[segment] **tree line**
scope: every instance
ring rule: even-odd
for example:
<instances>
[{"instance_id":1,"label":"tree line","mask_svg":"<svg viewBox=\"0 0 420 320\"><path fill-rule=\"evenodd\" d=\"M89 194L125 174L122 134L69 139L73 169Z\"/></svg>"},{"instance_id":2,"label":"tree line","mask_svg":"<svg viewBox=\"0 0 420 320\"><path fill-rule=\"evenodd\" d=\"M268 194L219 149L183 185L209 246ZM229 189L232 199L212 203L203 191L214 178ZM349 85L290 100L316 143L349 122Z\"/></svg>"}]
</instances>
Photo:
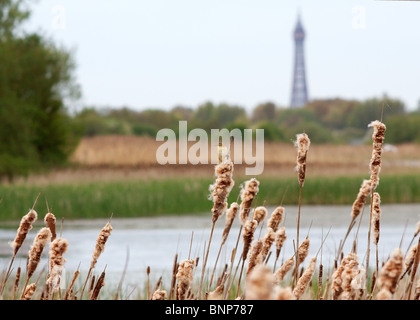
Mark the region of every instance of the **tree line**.
<instances>
[{"instance_id":1,"label":"tree line","mask_svg":"<svg viewBox=\"0 0 420 320\"><path fill-rule=\"evenodd\" d=\"M312 143L359 144L370 139L368 125L372 120L381 119L388 125L387 138L387 143L420 142L420 111L409 112L402 101L385 96L380 98L372 98L361 101L356 100L332 99L326 99L310 101L306 106L296 109L279 106L272 102L262 103L256 106L249 112L243 107L224 103L216 104L209 101L195 107L177 106L167 111L155 108L138 111L133 108L126 107L116 108L101 108L87 107L73 116L73 121L82 136L91 136L108 134L141 135L155 137L157 132L163 128L169 128L177 132L179 121L188 120L188 129L201 128L209 132L213 129L264 129L264 136L267 141L289 142L295 138L296 133L304 131L310 135Z\"/></svg>"}]
</instances>

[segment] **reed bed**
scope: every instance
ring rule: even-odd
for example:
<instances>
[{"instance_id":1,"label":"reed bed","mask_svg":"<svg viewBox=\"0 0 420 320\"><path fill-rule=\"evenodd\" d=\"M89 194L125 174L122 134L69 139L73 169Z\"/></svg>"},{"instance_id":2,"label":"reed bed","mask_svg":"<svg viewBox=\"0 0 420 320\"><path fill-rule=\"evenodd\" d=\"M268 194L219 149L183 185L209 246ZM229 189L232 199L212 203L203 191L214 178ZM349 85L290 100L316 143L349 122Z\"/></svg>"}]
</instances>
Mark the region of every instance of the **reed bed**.
<instances>
[{"instance_id":1,"label":"reed bed","mask_svg":"<svg viewBox=\"0 0 420 320\"><path fill-rule=\"evenodd\" d=\"M354 189L354 203L349 208L349 226L338 246L334 261L326 265L322 260L322 246L328 235L323 236L321 245L313 257L308 254L311 242L309 229L304 239L300 242L300 220L306 217L300 206L305 196L305 180L310 174L311 160L309 148L311 138L304 134L297 134L296 181L298 188L291 191L299 193L299 213L295 231L286 229L284 223L287 213L281 202L269 213L260 193L262 183L254 177L242 182L235 201L229 201L229 194L235 193L233 177L233 163L228 153L215 168L215 182L209 185L209 199L214 205L209 211L210 238L204 244L203 256L193 257L181 257L175 252L170 283L164 283L161 276L155 285L150 284L150 268L147 269L146 293L134 298L152 300L377 300L420 300L420 276L418 269L420 258L420 220L417 225L408 248L396 247L382 262L376 253L376 267L369 268L370 245L377 247L380 243L381 199L386 199L378 187L380 181L382 185L386 180L379 177L382 164L382 152L386 129L382 122L374 121L371 125L374 129L372 137L372 154L368 172L371 177L360 179L359 188ZM103 288L106 283L106 268L97 276L93 271L100 256L106 248L106 242L112 239L111 219L100 231L96 243L92 248L92 258L87 276L75 270L70 281L61 283L66 251L71 244L56 232L56 216L48 210L44 218L45 226L39 230L28 253L26 269L13 269L13 262L38 216L35 200L33 207L21 220L15 239L11 241L11 261L8 269L2 272L0 280L0 299L43 300L93 300L106 299L112 296L116 299L134 299L132 294L120 295L121 282L116 293L103 295ZM363 214L369 214L368 243L367 252L358 252L359 231ZM235 248L225 248L231 252L230 261L218 267L220 252L228 237L236 238ZM213 232L216 222L224 225L220 247L212 250ZM293 255L280 260L280 253L286 241L292 241L295 249ZM44 270L37 268L48 247L48 268ZM208 256L218 254L215 265L207 267ZM345 240L354 242L349 252L343 252ZM348 239L352 228L358 228L353 239ZM239 220L239 230L232 228L235 219ZM270 259L274 260L273 268L269 263Z\"/></svg>"}]
</instances>

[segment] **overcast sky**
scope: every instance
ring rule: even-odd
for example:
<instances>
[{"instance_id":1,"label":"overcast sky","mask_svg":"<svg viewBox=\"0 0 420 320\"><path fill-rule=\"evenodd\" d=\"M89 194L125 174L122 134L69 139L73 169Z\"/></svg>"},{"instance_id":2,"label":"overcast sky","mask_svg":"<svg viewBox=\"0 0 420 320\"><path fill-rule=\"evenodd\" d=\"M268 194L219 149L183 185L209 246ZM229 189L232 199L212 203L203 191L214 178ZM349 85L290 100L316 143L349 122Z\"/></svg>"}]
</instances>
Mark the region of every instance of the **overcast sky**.
<instances>
[{"instance_id":1,"label":"overcast sky","mask_svg":"<svg viewBox=\"0 0 420 320\"><path fill-rule=\"evenodd\" d=\"M305 49L308 85L310 100L336 97L362 99L380 97L384 94L403 100L410 109L417 108L420 97L420 1L332 0L125 0L40 0L32 5L33 13L26 30L39 30L67 48L75 50L76 76L83 95L79 105L122 107L127 106L139 110L147 108L169 109L177 105L194 107L206 101L223 102L240 105L250 110L259 103L271 101L279 105L288 106L290 99L294 47L292 35L299 10L306 33Z\"/></svg>"}]
</instances>

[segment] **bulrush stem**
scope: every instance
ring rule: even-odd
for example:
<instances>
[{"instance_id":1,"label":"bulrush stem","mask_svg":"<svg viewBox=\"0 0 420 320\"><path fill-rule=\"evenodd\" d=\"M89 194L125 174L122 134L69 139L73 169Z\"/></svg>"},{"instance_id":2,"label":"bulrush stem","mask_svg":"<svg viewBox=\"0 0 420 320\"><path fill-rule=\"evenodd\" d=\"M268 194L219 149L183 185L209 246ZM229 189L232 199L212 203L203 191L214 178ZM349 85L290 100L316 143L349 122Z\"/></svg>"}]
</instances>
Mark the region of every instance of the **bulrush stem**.
<instances>
[{"instance_id":1,"label":"bulrush stem","mask_svg":"<svg viewBox=\"0 0 420 320\"><path fill-rule=\"evenodd\" d=\"M202 290L204 278L205 270L207 263L210 247L214 231L216 221L213 221L211 230L208 244L204 260L202 268L202 272L200 282L199 291L199 295L202 299L203 296L203 294Z\"/></svg>"},{"instance_id":2,"label":"bulrush stem","mask_svg":"<svg viewBox=\"0 0 420 320\"><path fill-rule=\"evenodd\" d=\"M218 262L221 252L222 248L226 241L237 213L239 206L237 202L233 202L228 210L226 214L226 220L224 229L222 237L222 241L220 245L219 251L217 256L211 277L208 287L208 291L210 291L210 289L214 276Z\"/></svg>"},{"instance_id":3,"label":"bulrush stem","mask_svg":"<svg viewBox=\"0 0 420 320\"><path fill-rule=\"evenodd\" d=\"M300 186L299 191L299 201L298 208L297 227L297 231L296 244L297 242L296 249L296 254L295 252L296 260L295 258L296 263L294 277L294 283L297 283L298 277L299 256L298 247L299 249L299 237L300 221L301 205L302 187L303 186Z\"/></svg>"},{"instance_id":4,"label":"bulrush stem","mask_svg":"<svg viewBox=\"0 0 420 320\"><path fill-rule=\"evenodd\" d=\"M311 141L306 133L296 135L297 139L295 142L295 147L297 147L297 162L296 171L298 172L299 192L299 204L297 222L297 231L296 248L300 247L299 246L299 239L300 219L301 209L302 189L304 185L306 173L306 161L309 148ZM294 283L297 283L298 273L297 275L298 269L298 263L296 265L295 272ZM299 261L298 253L296 250L296 263Z\"/></svg>"},{"instance_id":5,"label":"bulrush stem","mask_svg":"<svg viewBox=\"0 0 420 320\"><path fill-rule=\"evenodd\" d=\"M98 259L102 252L104 251L106 242L108 239L111 233L112 229L110 222L108 222L101 230L96 241L96 243L94 251L92 257L91 264L80 295L81 300L87 283L87 282L92 271L94 269Z\"/></svg>"}]
</instances>

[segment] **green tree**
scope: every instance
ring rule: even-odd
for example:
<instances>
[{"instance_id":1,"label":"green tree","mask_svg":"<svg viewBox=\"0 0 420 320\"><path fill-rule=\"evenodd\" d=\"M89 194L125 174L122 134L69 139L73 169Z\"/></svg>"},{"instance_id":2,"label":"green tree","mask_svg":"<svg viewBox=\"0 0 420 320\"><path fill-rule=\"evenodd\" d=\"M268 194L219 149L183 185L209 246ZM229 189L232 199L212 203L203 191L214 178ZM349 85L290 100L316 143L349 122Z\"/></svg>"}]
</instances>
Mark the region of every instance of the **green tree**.
<instances>
[{"instance_id":1,"label":"green tree","mask_svg":"<svg viewBox=\"0 0 420 320\"><path fill-rule=\"evenodd\" d=\"M74 64L70 52L58 47L52 42L35 33L30 34L19 31L20 24L29 17L29 11L23 7L24 1L0 0L0 128L0 154L0 175L6 176L11 180L15 174L25 174L34 169L62 164L67 158L77 141L73 134L72 123L65 106L65 100L79 97L79 89L73 77Z\"/></svg>"}]
</instances>

